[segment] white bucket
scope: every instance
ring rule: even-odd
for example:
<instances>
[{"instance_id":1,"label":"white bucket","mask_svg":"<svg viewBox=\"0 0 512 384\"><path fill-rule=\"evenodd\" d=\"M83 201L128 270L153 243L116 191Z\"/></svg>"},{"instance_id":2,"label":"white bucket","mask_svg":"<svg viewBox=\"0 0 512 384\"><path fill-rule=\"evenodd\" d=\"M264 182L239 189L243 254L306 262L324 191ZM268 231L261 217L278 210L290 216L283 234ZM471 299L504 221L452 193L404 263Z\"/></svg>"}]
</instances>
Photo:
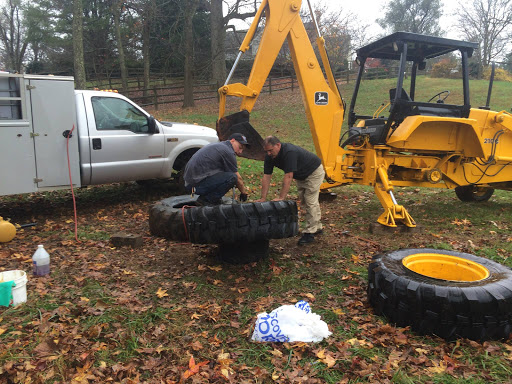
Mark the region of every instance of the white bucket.
<instances>
[{"instance_id":1,"label":"white bucket","mask_svg":"<svg viewBox=\"0 0 512 384\"><path fill-rule=\"evenodd\" d=\"M0 272L0 282L14 281L16 286L12 288L12 296L13 294L12 305L15 306L27 302L27 293L26 289L27 277L26 272L21 270L14 270L8 271Z\"/></svg>"}]
</instances>

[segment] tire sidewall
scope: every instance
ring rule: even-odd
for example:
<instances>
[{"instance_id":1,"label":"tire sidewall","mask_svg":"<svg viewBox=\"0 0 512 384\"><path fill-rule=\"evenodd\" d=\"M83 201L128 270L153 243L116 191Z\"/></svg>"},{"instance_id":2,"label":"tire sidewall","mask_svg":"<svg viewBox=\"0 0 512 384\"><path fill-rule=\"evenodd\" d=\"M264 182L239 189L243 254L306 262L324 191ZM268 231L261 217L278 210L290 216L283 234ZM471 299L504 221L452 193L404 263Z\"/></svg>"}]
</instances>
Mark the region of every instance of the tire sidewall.
<instances>
[{"instance_id":1,"label":"tire sidewall","mask_svg":"<svg viewBox=\"0 0 512 384\"><path fill-rule=\"evenodd\" d=\"M151 208L149 217L150 231L153 235L164 237L172 240L189 241L193 243L204 244L221 243L230 244L291 237L298 234L298 212L296 202L291 200L241 203L235 202L229 197L223 197L221 205L205 206L196 205L197 196L182 195L184 196L174 196L160 201Z\"/></svg>"},{"instance_id":2,"label":"tire sidewall","mask_svg":"<svg viewBox=\"0 0 512 384\"><path fill-rule=\"evenodd\" d=\"M496 262L470 254L452 251L423 248L421 249L403 249L375 256L368 268L368 299L376 314L385 316L390 322L399 326L410 326L416 332L426 335L435 335L450 340L460 337L476 340L500 340L507 339L512 331L512 270ZM403 265L403 258L420 253L455 256L479 264L489 271L489 277L476 281L455 281L433 278L414 272Z\"/></svg>"},{"instance_id":3,"label":"tire sidewall","mask_svg":"<svg viewBox=\"0 0 512 384\"><path fill-rule=\"evenodd\" d=\"M397 276L405 276L412 281L424 284L428 284L436 286L453 286L462 288L467 287L483 286L505 278L512 278L512 270L500 264L488 259L471 254L446 250L441 250L425 248L419 249L404 249L393 251L377 256L381 261L380 265L391 273ZM403 263L403 258L420 253L426 253L441 254L463 258L479 264L485 267L490 272L487 278L477 281L454 281L434 278L417 273L407 268Z\"/></svg>"}]
</instances>

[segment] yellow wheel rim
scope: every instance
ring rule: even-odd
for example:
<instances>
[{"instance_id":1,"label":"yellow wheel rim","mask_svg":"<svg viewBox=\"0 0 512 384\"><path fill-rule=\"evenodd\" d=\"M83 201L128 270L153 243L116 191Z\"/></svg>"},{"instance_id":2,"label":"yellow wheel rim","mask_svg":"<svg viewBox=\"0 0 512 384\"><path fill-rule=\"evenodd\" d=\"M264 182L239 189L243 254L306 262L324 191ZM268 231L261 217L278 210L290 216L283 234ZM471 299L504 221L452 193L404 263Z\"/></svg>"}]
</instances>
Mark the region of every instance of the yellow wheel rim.
<instances>
[{"instance_id":1,"label":"yellow wheel rim","mask_svg":"<svg viewBox=\"0 0 512 384\"><path fill-rule=\"evenodd\" d=\"M404 258L402 262L405 267L419 274L433 278L451 281L463 281L470 282L482 280L489 277L489 270L480 264L460 257L442 254L428 253L418 253Z\"/></svg>"}]
</instances>

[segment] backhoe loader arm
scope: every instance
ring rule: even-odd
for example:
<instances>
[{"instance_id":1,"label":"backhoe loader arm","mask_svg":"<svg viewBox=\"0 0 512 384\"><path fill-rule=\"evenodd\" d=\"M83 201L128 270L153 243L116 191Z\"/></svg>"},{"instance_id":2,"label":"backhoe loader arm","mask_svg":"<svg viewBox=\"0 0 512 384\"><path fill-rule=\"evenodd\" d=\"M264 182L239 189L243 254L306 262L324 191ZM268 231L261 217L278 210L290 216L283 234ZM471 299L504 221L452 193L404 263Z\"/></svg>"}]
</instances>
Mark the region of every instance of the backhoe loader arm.
<instances>
[{"instance_id":1,"label":"backhoe loader arm","mask_svg":"<svg viewBox=\"0 0 512 384\"><path fill-rule=\"evenodd\" d=\"M317 43L327 78L325 78L300 16L301 0L264 0L261 5L240 49L242 53L249 47L250 41L254 36L260 19L264 14L266 18L265 26L254 61L247 85L238 83L225 85L219 89L220 100L219 115L219 123L225 114L226 96L234 96L242 98L240 110L251 112L283 44L287 40L291 54L294 67L299 84L310 128L316 151L322 162L326 171L326 178L333 182L341 182L343 178L341 170L342 158L345 152L338 144L344 116L344 105L329 64L323 38L318 36ZM223 139L221 131L218 136Z\"/></svg>"}]
</instances>

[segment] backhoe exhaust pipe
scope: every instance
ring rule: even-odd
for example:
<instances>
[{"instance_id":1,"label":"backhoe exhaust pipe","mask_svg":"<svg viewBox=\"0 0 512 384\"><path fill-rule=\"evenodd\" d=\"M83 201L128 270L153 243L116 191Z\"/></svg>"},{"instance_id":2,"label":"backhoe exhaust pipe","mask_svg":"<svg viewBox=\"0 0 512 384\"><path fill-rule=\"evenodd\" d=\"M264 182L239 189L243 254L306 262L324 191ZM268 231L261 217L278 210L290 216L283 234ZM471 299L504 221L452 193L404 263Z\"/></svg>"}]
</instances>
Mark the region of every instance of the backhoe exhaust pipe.
<instances>
[{"instance_id":1,"label":"backhoe exhaust pipe","mask_svg":"<svg viewBox=\"0 0 512 384\"><path fill-rule=\"evenodd\" d=\"M494 79L495 75L495 62L492 62L492 68L489 83L488 93L486 105L486 109L490 110L490 102L493 84Z\"/></svg>"},{"instance_id":2,"label":"backhoe exhaust pipe","mask_svg":"<svg viewBox=\"0 0 512 384\"><path fill-rule=\"evenodd\" d=\"M492 66L491 73L489 81L488 93L487 98L486 105L481 107L479 107L479 109L488 110L490 110L490 102L492 91L495 74L495 62L492 62Z\"/></svg>"}]
</instances>

